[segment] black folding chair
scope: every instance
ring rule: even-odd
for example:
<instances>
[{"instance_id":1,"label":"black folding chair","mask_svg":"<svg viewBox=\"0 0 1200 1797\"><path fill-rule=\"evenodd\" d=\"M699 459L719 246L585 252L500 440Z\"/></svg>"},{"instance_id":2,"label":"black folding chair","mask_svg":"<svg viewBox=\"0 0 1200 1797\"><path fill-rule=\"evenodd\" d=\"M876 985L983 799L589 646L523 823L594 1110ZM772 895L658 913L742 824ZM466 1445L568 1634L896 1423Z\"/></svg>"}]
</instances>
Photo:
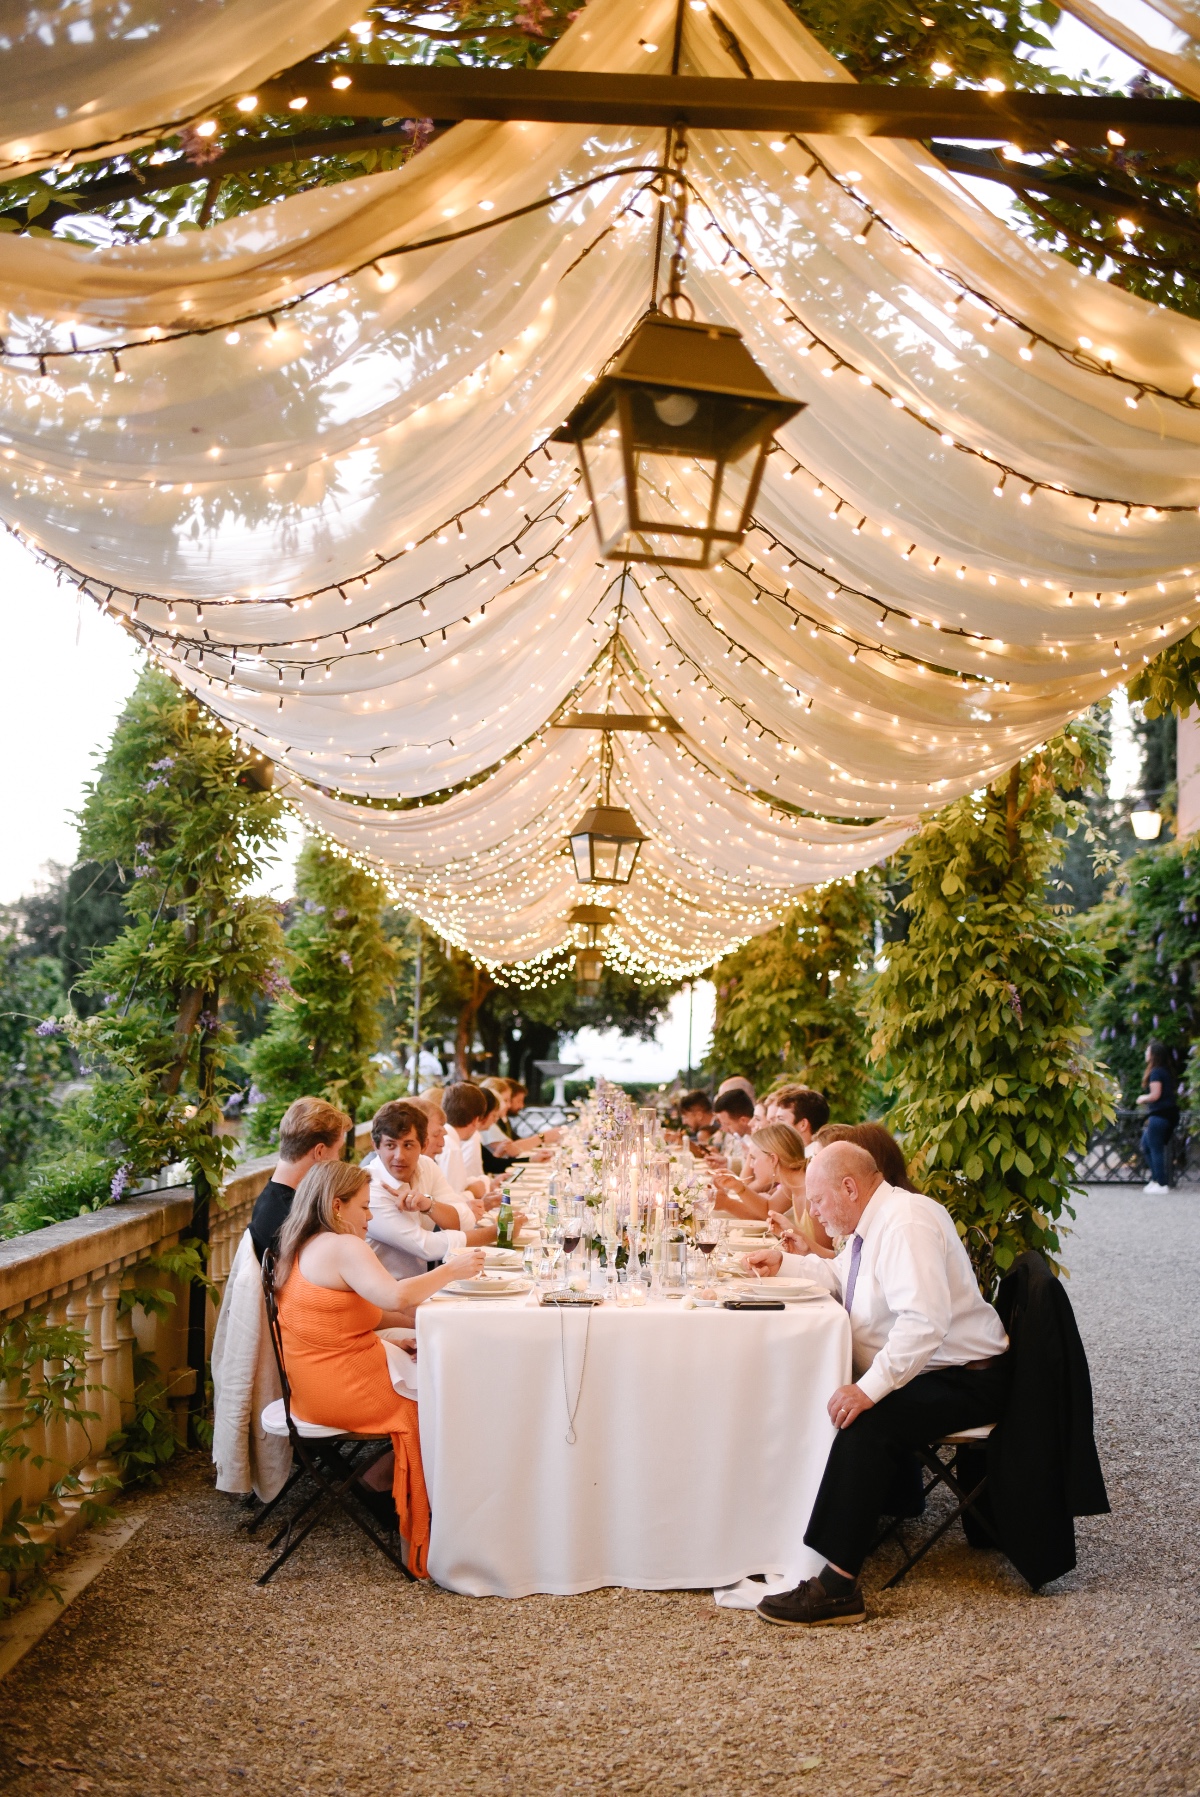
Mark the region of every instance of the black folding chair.
<instances>
[{"instance_id":1,"label":"black folding chair","mask_svg":"<svg viewBox=\"0 0 1200 1797\"><path fill-rule=\"evenodd\" d=\"M303 1542L329 1510L338 1508L409 1581L415 1578L399 1552L377 1533L370 1513L355 1500L353 1484L392 1447L390 1435L367 1434L303 1422L293 1417L275 1290L275 1254L270 1250L263 1256L262 1275L269 1330L283 1395L263 1412L263 1428L270 1434L286 1433L291 1442L295 1465L286 1487L270 1505L271 1509L306 1475L314 1489L271 1540L272 1549L283 1543L282 1551L256 1582L264 1586Z\"/></svg>"},{"instance_id":2,"label":"black folding chair","mask_svg":"<svg viewBox=\"0 0 1200 1797\"><path fill-rule=\"evenodd\" d=\"M899 1517L892 1519L873 1545L872 1552L894 1535L906 1555L903 1565L882 1587L888 1589L897 1586L957 1520L968 1518L998 1548L1000 1544L989 1518L980 1507L987 1487L986 1473L968 1489L959 1476L959 1450L980 1451L996 1425L987 1424L945 1435L914 1451L930 1476L923 1480L923 1501L927 1499L939 1484L944 1484L957 1501L949 1513L915 1551L909 1553ZM941 1452L950 1449L950 1458L944 1460Z\"/></svg>"}]
</instances>

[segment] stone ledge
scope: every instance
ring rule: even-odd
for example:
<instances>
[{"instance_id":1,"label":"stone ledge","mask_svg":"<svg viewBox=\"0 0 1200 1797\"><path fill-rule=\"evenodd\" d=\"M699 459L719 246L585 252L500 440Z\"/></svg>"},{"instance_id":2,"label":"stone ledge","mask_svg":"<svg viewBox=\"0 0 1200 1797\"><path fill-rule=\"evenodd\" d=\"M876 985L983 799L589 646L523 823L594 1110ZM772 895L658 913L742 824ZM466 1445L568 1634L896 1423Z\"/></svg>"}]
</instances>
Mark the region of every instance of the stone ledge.
<instances>
[{"instance_id":1,"label":"stone ledge","mask_svg":"<svg viewBox=\"0 0 1200 1797\"><path fill-rule=\"evenodd\" d=\"M20 1236L0 1241L0 1315L110 1265L151 1250L166 1237L178 1233L191 1220L193 1201L190 1187L177 1187L120 1202Z\"/></svg>"},{"instance_id":2,"label":"stone ledge","mask_svg":"<svg viewBox=\"0 0 1200 1797\"><path fill-rule=\"evenodd\" d=\"M181 1186L130 1198L20 1236L0 1240L0 1319L21 1312L32 1300L61 1292L110 1266L131 1265L167 1237L177 1235L191 1219L193 1204L190 1188ZM250 1209L279 1158L272 1155L241 1164L225 1181L211 1218ZM360 1124L355 1129L355 1150L359 1158L370 1146L370 1125Z\"/></svg>"}]
</instances>

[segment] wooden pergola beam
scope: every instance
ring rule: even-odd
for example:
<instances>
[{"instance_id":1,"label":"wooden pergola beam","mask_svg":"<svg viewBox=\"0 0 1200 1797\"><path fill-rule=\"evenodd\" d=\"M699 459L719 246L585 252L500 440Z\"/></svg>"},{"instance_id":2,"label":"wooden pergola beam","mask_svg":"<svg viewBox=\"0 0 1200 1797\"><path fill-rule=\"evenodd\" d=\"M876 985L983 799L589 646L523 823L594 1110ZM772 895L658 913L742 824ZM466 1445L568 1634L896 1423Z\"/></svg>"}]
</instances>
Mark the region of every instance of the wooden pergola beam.
<instances>
[{"instance_id":1,"label":"wooden pergola beam","mask_svg":"<svg viewBox=\"0 0 1200 1797\"><path fill-rule=\"evenodd\" d=\"M799 82L545 70L483 69L307 61L255 89L261 111L348 119L426 117L440 120L483 119L665 128L678 122L696 128L857 137L940 138L1009 142L1026 149L1122 147L1144 151L1200 154L1200 102L1194 100L1004 92L827 82Z\"/></svg>"}]
</instances>

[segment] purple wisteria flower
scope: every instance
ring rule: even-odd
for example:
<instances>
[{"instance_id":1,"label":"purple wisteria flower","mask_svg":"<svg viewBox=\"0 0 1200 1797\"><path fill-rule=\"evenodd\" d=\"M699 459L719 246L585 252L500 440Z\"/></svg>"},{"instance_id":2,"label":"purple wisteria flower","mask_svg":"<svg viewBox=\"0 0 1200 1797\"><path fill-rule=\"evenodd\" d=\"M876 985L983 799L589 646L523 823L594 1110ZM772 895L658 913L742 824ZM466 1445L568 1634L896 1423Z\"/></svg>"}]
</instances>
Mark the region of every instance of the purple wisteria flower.
<instances>
[{"instance_id":1,"label":"purple wisteria flower","mask_svg":"<svg viewBox=\"0 0 1200 1797\"><path fill-rule=\"evenodd\" d=\"M413 144L414 150L421 150L434 132L434 120L428 116L418 119L410 119L405 121L401 128L403 134L411 137Z\"/></svg>"},{"instance_id":2,"label":"purple wisteria flower","mask_svg":"<svg viewBox=\"0 0 1200 1797\"><path fill-rule=\"evenodd\" d=\"M265 997L276 999L292 992L291 986L279 963L274 963L263 977L261 988Z\"/></svg>"},{"instance_id":3,"label":"purple wisteria flower","mask_svg":"<svg viewBox=\"0 0 1200 1797\"><path fill-rule=\"evenodd\" d=\"M132 1176L132 1167L127 1163L122 1163L114 1174L110 1184L110 1195L113 1202L119 1201L122 1197L126 1188L129 1184Z\"/></svg>"},{"instance_id":4,"label":"purple wisteria flower","mask_svg":"<svg viewBox=\"0 0 1200 1797\"><path fill-rule=\"evenodd\" d=\"M218 1014L210 1011L205 1011L200 1014L198 1021L200 1028L207 1032L216 1031L220 1026L220 1019Z\"/></svg>"},{"instance_id":5,"label":"purple wisteria flower","mask_svg":"<svg viewBox=\"0 0 1200 1797\"><path fill-rule=\"evenodd\" d=\"M348 908L344 906L338 906L332 914L334 922L342 922L351 915Z\"/></svg>"},{"instance_id":6,"label":"purple wisteria flower","mask_svg":"<svg viewBox=\"0 0 1200 1797\"><path fill-rule=\"evenodd\" d=\"M55 1037L65 1033L64 1027L58 1020L51 1018L43 1021L36 1026L35 1034L40 1037Z\"/></svg>"},{"instance_id":7,"label":"purple wisteria flower","mask_svg":"<svg viewBox=\"0 0 1200 1797\"><path fill-rule=\"evenodd\" d=\"M168 771L174 767L175 763L175 757L171 756L166 756L150 765L151 771L158 772Z\"/></svg>"},{"instance_id":8,"label":"purple wisteria flower","mask_svg":"<svg viewBox=\"0 0 1200 1797\"><path fill-rule=\"evenodd\" d=\"M348 970L353 971L353 963L351 955L348 951L344 950L339 953L339 960Z\"/></svg>"},{"instance_id":9,"label":"purple wisteria flower","mask_svg":"<svg viewBox=\"0 0 1200 1797\"><path fill-rule=\"evenodd\" d=\"M323 915L325 912L325 907L312 899L305 899L303 903L303 909L306 915Z\"/></svg>"}]
</instances>

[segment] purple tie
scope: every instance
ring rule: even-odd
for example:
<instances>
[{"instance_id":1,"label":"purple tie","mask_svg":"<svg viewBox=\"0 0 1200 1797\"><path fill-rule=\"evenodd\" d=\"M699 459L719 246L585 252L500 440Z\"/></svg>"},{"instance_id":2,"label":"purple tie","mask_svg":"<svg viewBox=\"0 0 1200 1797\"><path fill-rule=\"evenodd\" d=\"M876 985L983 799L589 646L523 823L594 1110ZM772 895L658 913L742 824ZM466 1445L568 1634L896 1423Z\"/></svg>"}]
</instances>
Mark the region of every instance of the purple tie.
<instances>
[{"instance_id":1,"label":"purple tie","mask_svg":"<svg viewBox=\"0 0 1200 1797\"><path fill-rule=\"evenodd\" d=\"M844 1293L844 1306L848 1314L851 1311L859 1268L862 1246L862 1238L856 1233L852 1239L851 1257L848 1276Z\"/></svg>"}]
</instances>

